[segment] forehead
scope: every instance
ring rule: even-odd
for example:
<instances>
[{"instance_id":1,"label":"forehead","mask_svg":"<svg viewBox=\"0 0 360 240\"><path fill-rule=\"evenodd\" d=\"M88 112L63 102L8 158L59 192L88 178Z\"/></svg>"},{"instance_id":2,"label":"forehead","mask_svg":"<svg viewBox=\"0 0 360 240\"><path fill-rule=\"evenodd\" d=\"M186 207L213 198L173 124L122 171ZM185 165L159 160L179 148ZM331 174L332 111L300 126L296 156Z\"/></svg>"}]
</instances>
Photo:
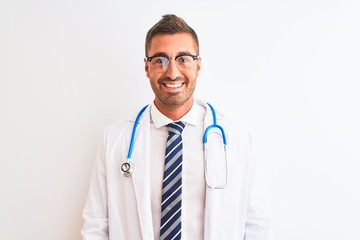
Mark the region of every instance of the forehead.
<instances>
[{"instance_id":1,"label":"forehead","mask_svg":"<svg viewBox=\"0 0 360 240\"><path fill-rule=\"evenodd\" d=\"M149 56L160 52L168 54L172 56L175 55L180 52L188 52L195 55L197 51L196 43L191 34L187 33L177 33L175 34L158 34L153 37L150 44L149 49Z\"/></svg>"}]
</instances>

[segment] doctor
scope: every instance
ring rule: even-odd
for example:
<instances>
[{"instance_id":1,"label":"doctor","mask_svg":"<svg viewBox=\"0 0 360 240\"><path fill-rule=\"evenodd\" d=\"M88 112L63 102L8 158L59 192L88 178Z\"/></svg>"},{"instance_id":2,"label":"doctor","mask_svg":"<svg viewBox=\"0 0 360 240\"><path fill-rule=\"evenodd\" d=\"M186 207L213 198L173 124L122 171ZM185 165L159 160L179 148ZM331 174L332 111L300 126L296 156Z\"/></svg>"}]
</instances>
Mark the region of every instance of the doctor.
<instances>
[{"instance_id":1,"label":"doctor","mask_svg":"<svg viewBox=\"0 0 360 240\"><path fill-rule=\"evenodd\" d=\"M217 240L270 240L268 220L256 203L253 194L252 179L254 164L251 158L252 152L252 141L249 133L227 119L209 105L193 97L197 78L201 68L201 59L199 55L199 42L195 31L181 18L170 14L165 16L147 32L145 47L145 71L155 96L154 101L139 114L139 110L127 120L117 122L106 129L100 145L91 181L88 198L83 213L84 223L81 233L84 240L152 240L156 239ZM168 157L168 139L170 128L180 130L174 139L180 139L176 146L180 146L176 151L178 165L174 167L171 187L165 187L165 183L172 177L165 176L164 169L169 169ZM222 127L210 129L206 137L208 146L204 149L204 130L215 123ZM176 124L169 127L170 122Z\"/></svg>"}]
</instances>

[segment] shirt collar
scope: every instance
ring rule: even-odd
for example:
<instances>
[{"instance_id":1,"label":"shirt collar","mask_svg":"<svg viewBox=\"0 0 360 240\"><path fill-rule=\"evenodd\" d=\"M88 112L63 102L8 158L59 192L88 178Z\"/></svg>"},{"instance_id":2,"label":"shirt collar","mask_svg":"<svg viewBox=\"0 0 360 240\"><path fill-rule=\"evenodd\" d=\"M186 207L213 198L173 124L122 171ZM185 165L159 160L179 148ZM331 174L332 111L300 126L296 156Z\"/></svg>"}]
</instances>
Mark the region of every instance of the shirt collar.
<instances>
[{"instance_id":1,"label":"shirt collar","mask_svg":"<svg viewBox=\"0 0 360 240\"><path fill-rule=\"evenodd\" d=\"M182 121L188 124L190 124L196 126L198 125L201 119L200 114L201 116L201 109L199 105L198 105L195 100L191 108L188 113L187 113L180 119L177 121ZM173 120L167 117L158 110L158 109L153 102L150 107L151 117L152 122L153 122L155 127L158 129L170 123L174 122Z\"/></svg>"}]
</instances>

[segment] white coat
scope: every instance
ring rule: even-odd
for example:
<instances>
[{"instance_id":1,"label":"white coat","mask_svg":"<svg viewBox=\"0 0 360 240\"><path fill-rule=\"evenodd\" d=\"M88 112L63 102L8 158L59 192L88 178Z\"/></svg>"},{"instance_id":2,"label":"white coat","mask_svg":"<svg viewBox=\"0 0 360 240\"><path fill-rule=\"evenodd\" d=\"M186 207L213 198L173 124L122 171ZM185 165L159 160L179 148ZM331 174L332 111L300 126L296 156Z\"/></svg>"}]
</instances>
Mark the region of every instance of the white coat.
<instances>
[{"instance_id":1,"label":"white coat","mask_svg":"<svg viewBox=\"0 0 360 240\"><path fill-rule=\"evenodd\" d=\"M106 129L98 153L92 177L88 198L83 212L84 224L82 230L83 240L154 240L150 195L149 150L150 112L148 107L141 118L138 126L132 159L135 165L134 171L131 177L125 177L121 174L120 165L127 160L128 147L135 117L125 121L115 123ZM225 130L227 138L228 172L226 188L221 190L206 188L204 231L204 240L270 240L268 219L257 209L252 197L252 178L254 166L251 156L252 150L251 136L248 132L241 129L236 125L227 121L221 114L217 112L217 121ZM207 104L197 100L197 102L207 108L203 127L210 126L213 122L211 111Z\"/></svg>"}]
</instances>

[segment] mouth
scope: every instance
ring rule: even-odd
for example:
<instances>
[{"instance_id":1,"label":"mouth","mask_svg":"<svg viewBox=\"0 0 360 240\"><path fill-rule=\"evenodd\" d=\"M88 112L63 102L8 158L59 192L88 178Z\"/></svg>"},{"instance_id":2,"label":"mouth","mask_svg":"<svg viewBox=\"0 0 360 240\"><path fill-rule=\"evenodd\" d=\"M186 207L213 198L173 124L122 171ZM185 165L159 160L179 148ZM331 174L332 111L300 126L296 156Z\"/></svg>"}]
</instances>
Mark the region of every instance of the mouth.
<instances>
[{"instance_id":1,"label":"mouth","mask_svg":"<svg viewBox=\"0 0 360 240\"><path fill-rule=\"evenodd\" d=\"M162 89L166 92L171 93L177 93L183 91L188 81L184 78L180 77L178 77L175 79L170 79L166 77L164 78L160 78L158 81L159 85L160 84Z\"/></svg>"},{"instance_id":2,"label":"mouth","mask_svg":"<svg viewBox=\"0 0 360 240\"><path fill-rule=\"evenodd\" d=\"M172 93L176 93L182 91L185 86L186 82L187 81L178 80L176 81L163 81L159 83L163 86L163 89L167 92Z\"/></svg>"},{"instance_id":3,"label":"mouth","mask_svg":"<svg viewBox=\"0 0 360 240\"><path fill-rule=\"evenodd\" d=\"M171 89L177 89L183 86L184 84L184 82L180 83L163 83L164 86Z\"/></svg>"}]
</instances>

